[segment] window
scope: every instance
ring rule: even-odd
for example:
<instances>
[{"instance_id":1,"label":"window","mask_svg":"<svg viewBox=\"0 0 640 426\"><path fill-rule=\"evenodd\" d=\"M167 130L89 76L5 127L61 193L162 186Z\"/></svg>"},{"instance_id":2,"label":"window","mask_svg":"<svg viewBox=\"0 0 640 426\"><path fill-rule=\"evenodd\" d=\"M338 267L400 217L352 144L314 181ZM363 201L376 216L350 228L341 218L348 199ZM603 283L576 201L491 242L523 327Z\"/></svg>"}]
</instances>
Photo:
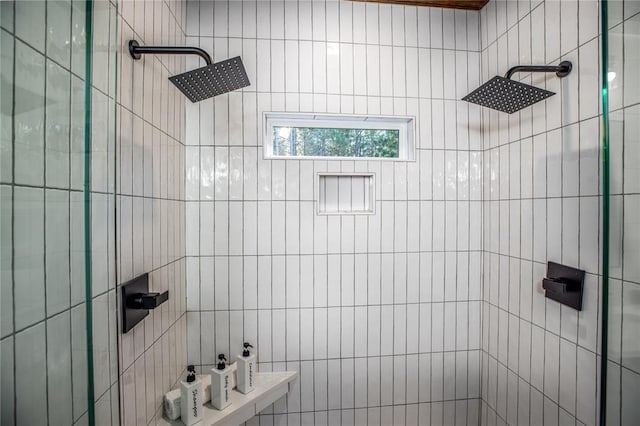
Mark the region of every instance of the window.
<instances>
[{"instance_id":1,"label":"window","mask_svg":"<svg viewBox=\"0 0 640 426\"><path fill-rule=\"evenodd\" d=\"M402 117L302 114L274 113L264 113L264 149L266 158L329 158L414 160L413 144L413 118Z\"/></svg>"}]
</instances>

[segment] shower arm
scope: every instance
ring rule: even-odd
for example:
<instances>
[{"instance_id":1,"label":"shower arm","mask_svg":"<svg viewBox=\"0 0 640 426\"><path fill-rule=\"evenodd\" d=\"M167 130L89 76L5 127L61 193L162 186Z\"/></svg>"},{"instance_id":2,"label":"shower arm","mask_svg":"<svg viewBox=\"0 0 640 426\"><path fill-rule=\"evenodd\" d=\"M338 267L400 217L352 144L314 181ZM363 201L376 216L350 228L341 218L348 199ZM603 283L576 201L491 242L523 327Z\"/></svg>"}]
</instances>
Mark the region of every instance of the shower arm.
<instances>
[{"instance_id":1,"label":"shower arm","mask_svg":"<svg viewBox=\"0 0 640 426\"><path fill-rule=\"evenodd\" d=\"M160 46L140 46L136 40L130 40L128 46L131 57L135 59L140 59L142 54L176 54L180 55L189 54L197 55L204 59L207 65L214 63L208 53L202 49L195 47L182 47Z\"/></svg>"},{"instance_id":2,"label":"shower arm","mask_svg":"<svg viewBox=\"0 0 640 426\"><path fill-rule=\"evenodd\" d=\"M511 79L512 75L517 72L555 72L557 76L561 78L567 76L571 72L572 68L572 63L569 61L562 61L559 65L555 66L551 65L521 65L515 66L511 68L506 72L505 77L507 79Z\"/></svg>"}]
</instances>

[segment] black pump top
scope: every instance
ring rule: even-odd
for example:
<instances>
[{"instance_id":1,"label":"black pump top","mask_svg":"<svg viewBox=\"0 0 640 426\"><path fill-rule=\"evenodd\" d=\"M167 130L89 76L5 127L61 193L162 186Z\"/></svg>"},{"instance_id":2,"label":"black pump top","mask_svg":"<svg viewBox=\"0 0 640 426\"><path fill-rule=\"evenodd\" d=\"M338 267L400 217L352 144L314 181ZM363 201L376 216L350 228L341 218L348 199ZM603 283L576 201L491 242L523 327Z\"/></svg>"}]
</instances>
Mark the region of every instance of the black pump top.
<instances>
[{"instance_id":1,"label":"black pump top","mask_svg":"<svg viewBox=\"0 0 640 426\"><path fill-rule=\"evenodd\" d=\"M188 365L187 370L186 382L189 383L194 382L196 379L196 374L195 370L194 365Z\"/></svg>"},{"instance_id":2,"label":"black pump top","mask_svg":"<svg viewBox=\"0 0 640 426\"><path fill-rule=\"evenodd\" d=\"M250 343L246 342L245 341L243 345L244 349L242 355L244 357L248 357L250 356L250 352L248 348L253 348L253 347Z\"/></svg>"},{"instance_id":3,"label":"black pump top","mask_svg":"<svg viewBox=\"0 0 640 426\"><path fill-rule=\"evenodd\" d=\"M226 367L225 361L227 361L227 360L224 354L219 354L218 357L219 361L217 365L217 369L222 370L224 370Z\"/></svg>"}]
</instances>

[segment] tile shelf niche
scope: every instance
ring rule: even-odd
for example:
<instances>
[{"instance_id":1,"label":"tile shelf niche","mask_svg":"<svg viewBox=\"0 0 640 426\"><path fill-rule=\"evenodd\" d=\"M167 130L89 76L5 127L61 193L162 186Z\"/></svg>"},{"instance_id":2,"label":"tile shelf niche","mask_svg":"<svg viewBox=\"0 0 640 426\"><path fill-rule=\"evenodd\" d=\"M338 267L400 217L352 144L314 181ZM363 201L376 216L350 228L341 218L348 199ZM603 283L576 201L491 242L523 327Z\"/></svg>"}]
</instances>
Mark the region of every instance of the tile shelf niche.
<instances>
[{"instance_id":1,"label":"tile shelf niche","mask_svg":"<svg viewBox=\"0 0 640 426\"><path fill-rule=\"evenodd\" d=\"M294 371L286 371L284 372L260 372L256 373L256 386L255 390L247 394L243 394L234 389L231 395L231 405L223 410L214 409L209 402L203 406L203 420L197 426L236 426L245 422L253 417L280 398L289 392L292 382L297 379L298 373ZM171 422L164 418L158 424L163 425L180 426L185 424L179 419Z\"/></svg>"},{"instance_id":2,"label":"tile shelf niche","mask_svg":"<svg viewBox=\"0 0 640 426\"><path fill-rule=\"evenodd\" d=\"M375 214L374 183L374 173L319 173L317 180L317 212L319 215L348 214Z\"/></svg>"}]
</instances>

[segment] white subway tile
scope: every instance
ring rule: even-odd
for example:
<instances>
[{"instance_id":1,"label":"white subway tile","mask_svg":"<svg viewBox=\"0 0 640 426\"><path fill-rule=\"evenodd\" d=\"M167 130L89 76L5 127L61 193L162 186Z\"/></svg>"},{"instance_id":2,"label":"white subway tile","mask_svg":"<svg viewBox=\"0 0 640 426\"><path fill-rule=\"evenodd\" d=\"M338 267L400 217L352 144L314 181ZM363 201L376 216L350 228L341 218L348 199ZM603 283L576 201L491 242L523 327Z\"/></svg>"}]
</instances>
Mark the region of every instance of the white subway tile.
<instances>
[{"instance_id":1,"label":"white subway tile","mask_svg":"<svg viewBox=\"0 0 640 426\"><path fill-rule=\"evenodd\" d=\"M44 323L40 323L16 334L14 339L15 367L15 422L30 424L47 423L47 406L41 403L31 407L28 403L31 397L36 396L42 401L47 400L47 353L42 350L34 350L34 348L46 348L46 328Z\"/></svg>"},{"instance_id":2,"label":"white subway tile","mask_svg":"<svg viewBox=\"0 0 640 426\"><path fill-rule=\"evenodd\" d=\"M632 36L640 31L640 19L637 14L624 22L624 75L631 75L636 64L640 61L640 57L638 54L638 41ZM630 106L638 102L640 98L640 85L629 79L625 79L624 86L624 106ZM627 13L626 4L633 4L628 1L625 5L625 16Z\"/></svg>"},{"instance_id":3,"label":"white subway tile","mask_svg":"<svg viewBox=\"0 0 640 426\"><path fill-rule=\"evenodd\" d=\"M430 48L443 48L443 10L434 8L429 10L430 24Z\"/></svg>"},{"instance_id":4,"label":"white subway tile","mask_svg":"<svg viewBox=\"0 0 640 426\"><path fill-rule=\"evenodd\" d=\"M622 368L621 371L621 389L620 393L621 403L621 411L620 415L622 424L629 422L634 422L640 415L638 405L634 403L634 396L633 398L634 391L640 383L640 375L633 371Z\"/></svg>"},{"instance_id":5,"label":"white subway tile","mask_svg":"<svg viewBox=\"0 0 640 426\"><path fill-rule=\"evenodd\" d=\"M560 50L562 54L564 54L574 49L578 46L578 9L582 7L577 1L572 1L568 2L565 2L560 5L560 17L561 21L560 34Z\"/></svg>"},{"instance_id":6,"label":"white subway tile","mask_svg":"<svg viewBox=\"0 0 640 426\"><path fill-rule=\"evenodd\" d=\"M638 326L638 322L636 316L639 307L633 302L637 296L640 290L637 285L630 283L624 283L622 297L622 335L621 358L622 366L637 372L640 370L639 365L633 354L638 351L638 343L632 337Z\"/></svg>"},{"instance_id":7,"label":"white subway tile","mask_svg":"<svg viewBox=\"0 0 640 426\"><path fill-rule=\"evenodd\" d=\"M576 409L576 418L586 425L591 425L596 424L596 386L596 374L591 375L578 375L576 386L577 390ZM597 371L596 358L595 354L584 349L579 346L577 349L577 371Z\"/></svg>"},{"instance_id":8,"label":"white subway tile","mask_svg":"<svg viewBox=\"0 0 640 426\"><path fill-rule=\"evenodd\" d=\"M599 56L598 40L594 39L580 47L579 52L580 59L579 64L580 69L579 80L579 101L580 113L579 118L582 120L596 116L599 111L600 101L599 70L596 64ZM575 98L569 98L569 100L574 99L575 104Z\"/></svg>"},{"instance_id":9,"label":"white subway tile","mask_svg":"<svg viewBox=\"0 0 640 426\"><path fill-rule=\"evenodd\" d=\"M314 332L304 332L300 334L300 359L311 359L314 355ZM307 331L314 330L314 310L308 309L301 309L300 312L299 326L300 330L305 330Z\"/></svg>"}]
</instances>

